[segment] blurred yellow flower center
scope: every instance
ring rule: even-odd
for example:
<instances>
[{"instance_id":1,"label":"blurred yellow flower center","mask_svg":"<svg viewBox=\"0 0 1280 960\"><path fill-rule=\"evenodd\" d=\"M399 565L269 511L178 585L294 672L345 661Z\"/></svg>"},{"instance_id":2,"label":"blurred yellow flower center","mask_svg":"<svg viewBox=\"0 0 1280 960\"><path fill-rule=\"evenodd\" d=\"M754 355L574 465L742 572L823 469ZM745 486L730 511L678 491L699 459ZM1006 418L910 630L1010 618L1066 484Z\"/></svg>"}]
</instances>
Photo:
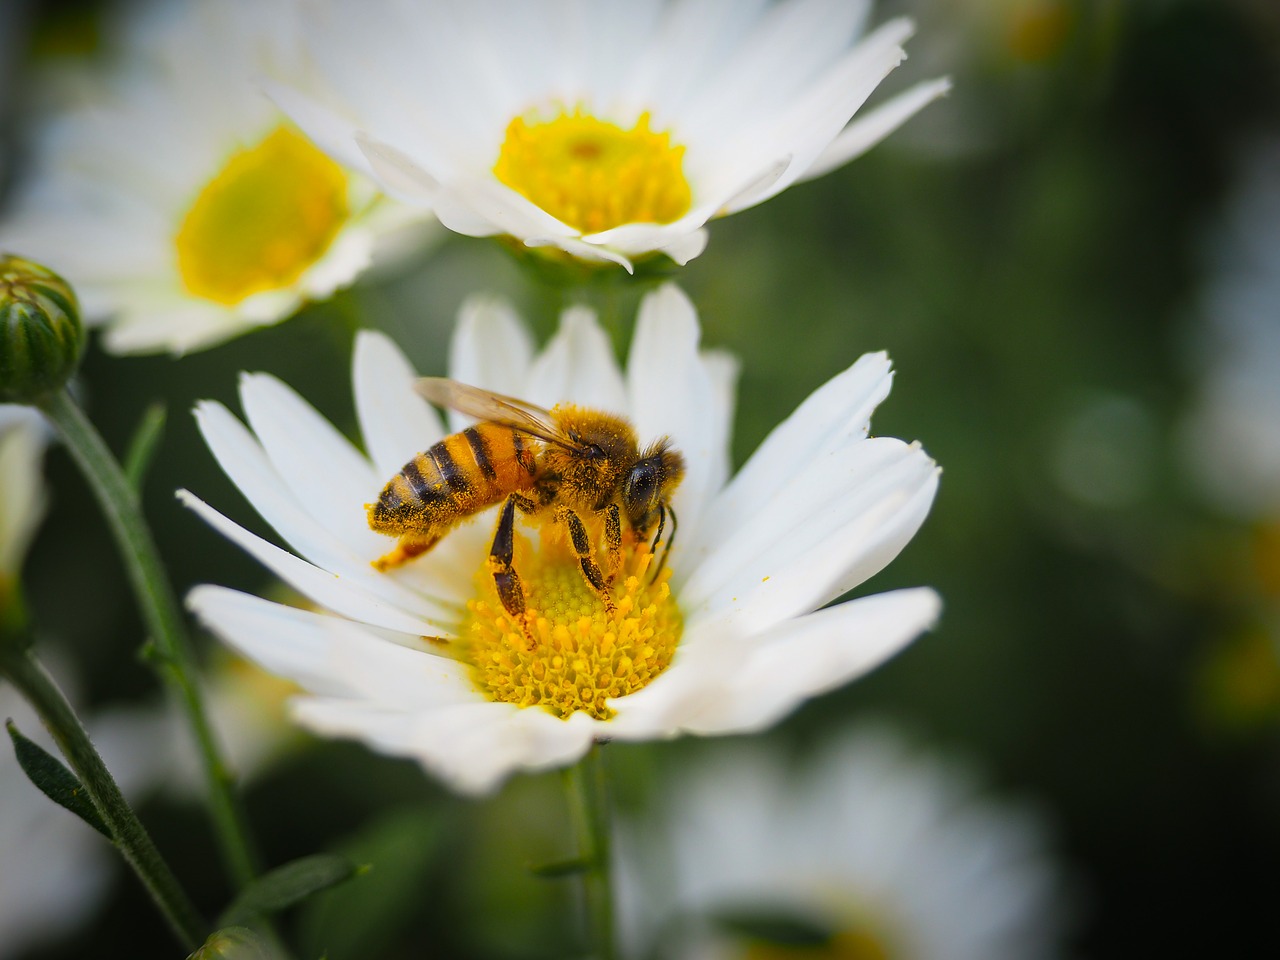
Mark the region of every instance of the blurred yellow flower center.
<instances>
[{"instance_id":1,"label":"blurred yellow flower center","mask_svg":"<svg viewBox=\"0 0 1280 960\"><path fill-rule=\"evenodd\" d=\"M514 566L520 577L526 597L525 623L514 622L501 605L487 564L476 574L477 599L470 601L460 637L477 686L491 699L524 707L541 706L562 719L579 710L603 721L614 715L605 700L625 696L644 687L669 666L682 632L683 620L669 588L669 568L652 579L648 573L651 557L645 545L625 548L623 565L610 592L616 607L611 613L586 583L576 559L564 545L545 535L541 550L535 552L527 540L517 538Z\"/></svg>"},{"instance_id":2,"label":"blurred yellow flower center","mask_svg":"<svg viewBox=\"0 0 1280 960\"><path fill-rule=\"evenodd\" d=\"M683 172L684 146L672 146L670 132L657 133L650 129L650 115L644 112L631 130L594 118L579 107L546 121L519 116L510 122L493 173L501 181L562 222L588 235L628 223L670 223L682 217L691 207L691 191Z\"/></svg>"},{"instance_id":3,"label":"blurred yellow flower center","mask_svg":"<svg viewBox=\"0 0 1280 960\"><path fill-rule=\"evenodd\" d=\"M281 124L256 146L236 151L199 194L185 216L175 238L179 273L187 290L194 295L231 306L256 293L290 286L323 255L349 216L347 178L343 169L293 129Z\"/></svg>"},{"instance_id":4,"label":"blurred yellow flower center","mask_svg":"<svg viewBox=\"0 0 1280 960\"><path fill-rule=\"evenodd\" d=\"M757 942L750 945L745 952L745 960L891 960L892 955L878 939L862 928L837 933L825 943L810 945L793 945Z\"/></svg>"}]
</instances>

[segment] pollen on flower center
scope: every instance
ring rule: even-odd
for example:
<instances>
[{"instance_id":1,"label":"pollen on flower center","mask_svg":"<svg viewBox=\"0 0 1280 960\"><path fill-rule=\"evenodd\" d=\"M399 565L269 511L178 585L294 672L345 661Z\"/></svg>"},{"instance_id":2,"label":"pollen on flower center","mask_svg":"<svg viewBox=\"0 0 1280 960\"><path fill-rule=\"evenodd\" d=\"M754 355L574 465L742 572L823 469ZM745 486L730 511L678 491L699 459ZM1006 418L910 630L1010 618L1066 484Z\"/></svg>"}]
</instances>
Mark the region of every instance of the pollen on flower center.
<instances>
[{"instance_id":1,"label":"pollen on flower center","mask_svg":"<svg viewBox=\"0 0 1280 960\"><path fill-rule=\"evenodd\" d=\"M591 116L579 107L548 120L519 116L510 122L493 172L498 179L556 218L583 233L596 233L627 223L670 223L682 217L691 208L692 192L683 172L684 146L672 145L670 132L654 132L650 127L650 115L644 112L630 130Z\"/></svg>"},{"instance_id":2,"label":"pollen on flower center","mask_svg":"<svg viewBox=\"0 0 1280 960\"><path fill-rule=\"evenodd\" d=\"M189 293L231 306L256 293L288 287L324 254L349 216L348 179L342 168L293 129L281 124L255 146L238 150L202 189L185 216L175 237L178 271Z\"/></svg>"},{"instance_id":3,"label":"pollen on flower center","mask_svg":"<svg viewBox=\"0 0 1280 960\"><path fill-rule=\"evenodd\" d=\"M546 535L540 551L519 538L514 563L526 596L525 624L514 622L501 605L487 564L476 574L477 598L470 601L460 637L477 686L493 700L523 707L541 706L563 719L580 710L601 721L614 715L606 700L627 695L644 687L670 665L684 625L669 586L670 571L664 568L655 579L648 573L651 556L644 545L626 549L623 565L610 592L616 608L610 613L585 581L575 557L562 545Z\"/></svg>"}]
</instances>

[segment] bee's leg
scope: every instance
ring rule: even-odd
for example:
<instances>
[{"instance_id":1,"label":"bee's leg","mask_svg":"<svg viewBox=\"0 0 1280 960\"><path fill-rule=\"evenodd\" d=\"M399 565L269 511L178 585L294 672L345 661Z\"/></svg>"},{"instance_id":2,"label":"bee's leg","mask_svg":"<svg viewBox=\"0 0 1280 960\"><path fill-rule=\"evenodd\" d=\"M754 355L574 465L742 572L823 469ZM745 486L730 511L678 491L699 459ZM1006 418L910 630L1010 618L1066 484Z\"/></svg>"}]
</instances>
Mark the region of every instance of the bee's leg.
<instances>
[{"instance_id":1,"label":"bee's leg","mask_svg":"<svg viewBox=\"0 0 1280 960\"><path fill-rule=\"evenodd\" d=\"M517 505L517 498L514 494L506 499L491 547L488 564L493 577L499 598L507 614L524 627L525 595L518 575L512 566L513 549L514 512Z\"/></svg>"},{"instance_id":2,"label":"bee's leg","mask_svg":"<svg viewBox=\"0 0 1280 960\"><path fill-rule=\"evenodd\" d=\"M605 523L604 532L608 562L607 585L613 583L622 564L622 536L619 507L614 503L605 508Z\"/></svg>"},{"instance_id":3,"label":"bee's leg","mask_svg":"<svg viewBox=\"0 0 1280 960\"><path fill-rule=\"evenodd\" d=\"M415 535L403 535L397 542L396 546L390 551L372 562L373 567L381 572L385 572L429 551L441 539L437 533L429 536Z\"/></svg>"},{"instance_id":4,"label":"bee's leg","mask_svg":"<svg viewBox=\"0 0 1280 960\"><path fill-rule=\"evenodd\" d=\"M608 585L594 557L593 545L581 518L570 508L561 506L555 510L555 520L567 527L572 548L579 561L584 578L600 597L607 611L612 613L615 608L612 598L608 592Z\"/></svg>"},{"instance_id":5,"label":"bee's leg","mask_svg":"<svg viewBox=\"0 0 1280 960\"><path fill-rule=\"evenodd\" d=\"M508 497L522 513L527 515L536 512L541 506L538 502L520 493L512 493Z\"/></svg>"},{"instance_id":6,"label":"bee's leg","mask_svg":"<svg viewBox=\"0 0 1280 960\"><path fill-rule=\"evenodd\" d=\"M659 522L657 530L652 546L652 550L655 555L660 542L665 524L666 514L670 514L672 525L671 533L666 543L661 559L652 566L651 582L657 577L665 565L675 538L678 528L678 519L674 509L664 504L659 504Z\"/></svg>"}]
</instances>

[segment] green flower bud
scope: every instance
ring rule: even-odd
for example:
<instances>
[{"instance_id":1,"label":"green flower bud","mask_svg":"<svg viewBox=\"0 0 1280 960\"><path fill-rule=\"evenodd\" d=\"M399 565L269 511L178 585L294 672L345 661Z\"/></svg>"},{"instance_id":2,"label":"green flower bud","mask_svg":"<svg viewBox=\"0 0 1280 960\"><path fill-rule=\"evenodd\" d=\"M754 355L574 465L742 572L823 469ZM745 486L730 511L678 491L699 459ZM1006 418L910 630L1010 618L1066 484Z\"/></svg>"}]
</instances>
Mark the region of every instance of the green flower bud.
<instances>
[{"instance_id":1,"label":"green flower bud","mask_svg":"<svg viewBox=\"0 0 1280 960\"><path fill-rule=\"evenodd\" d=\"M242 927L227 927L212 934L203 946L190 956L187 960L278 960L277 954L268 947L264 941L250 930Z\"/></svg>"},{"instance_id":2,"label":"green flower bud","mask_svg":"<svg viewBox=\"0 0 1280 960\"><path fill-rule=\"evenodd\" d=\"M69 284L60 276L44 267L16 256L0 254L0 402L30 403L62 387L77 368L84 340L77 299Z\"/></svg>"},{"instance_id":3,"label":"green flower bud","mask_svg":"<svg viewBox=\"0 0 1280 960\"><path fill-rule=\"evenodd\" d=\"M0 570L0 655L7 649L25 649L30 642L26 629L26 618L18 583Z\"/></svg>"}]
</instances>

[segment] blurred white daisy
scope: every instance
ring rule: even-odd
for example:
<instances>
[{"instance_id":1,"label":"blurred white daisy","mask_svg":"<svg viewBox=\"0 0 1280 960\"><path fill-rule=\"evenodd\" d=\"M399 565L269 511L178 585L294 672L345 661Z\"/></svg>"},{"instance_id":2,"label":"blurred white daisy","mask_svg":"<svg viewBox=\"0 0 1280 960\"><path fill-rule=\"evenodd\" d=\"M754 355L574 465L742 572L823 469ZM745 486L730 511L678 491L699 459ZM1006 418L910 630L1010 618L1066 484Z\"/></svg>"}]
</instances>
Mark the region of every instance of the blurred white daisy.
<instances>
[{"instance_id":1,"label":"blurred white daisy","mask_svg":"<svg viewBox=\"0 0 1280 960\"><path fill-rule=\"evenodd\" d=\"M270 674L228 649L220 648L204 666L203 675L207 712L223 756L241 785L251 784L291 751L304 738L295 727L287 722L286 701L300 691L297 686ZM207 781L199 759L192 747L189 732L176 706L167 701L156 707L156 714L163 715L169 759L162 788L172 793L194 799L203 796Z\"/></svg>"},{"instance_id":2,"label":"blurred white daisy","mask_svg":"<svg viewBox=\"0 0 1280 960\"><path fill-rule=\"evenodd\" d=\"M196 0L185 4L154 1L129 7L110 46L110 59L74 77L50 77L64 93L36 133L28 177L15 185L12 208L0 227L0 245L55 266L78 289L87 322L108 322L105 343L114 352L190 351L286 318L307 300L326 298L369 266L379 248L406 241L412 232L405 220L424 216L379 199L373 182L340 166L309 142L257 87L255 76L304 83L307 68L291 0Z\"/></svg>"},{"instance_id":3,"label":"blurred white daisy","mask_svg":"<svg viewBox=\"0 0 1280 960\"><path fill-rule=\"evenodd\" d=\"M1060 941L1063 882L1051 861L1040 823L1025 810L983 799L964 770L912 750L889 728L875 727L844 735L798 765L756 741L724 745L673 774L648 818L626 822L620 833L617 868L624 935L634 954L661 944L660 955L678 960L741 960L846 958L850 960L1029 960L1055 955ZM767 924L805 944L770 942L758 934Z\"/></svg>"},{"instance_id":4,"label":"blurred white daisy","mask_svg":"<svg viewBox=\"0 0 1280 960\"><path fill-rule=\"evenodd\" d=\"M1201 299L1202 326L1195 331L1191 364L1201 379L1198 396L1184 426L1184 449L1189 471L1219 507L1244 518L1280 519L1280 308L1280 136L1255 142L1241 160L1238 183L1207 243L1206 280Z\"/></svg>"},{"instance_id":5,"label":"blurred white daisy","mask_svg":"<svg viewBox=\"0 0 1280 960\"><path fill-rule=\"evenodd\" d=\"M840 685L881 663L934 622L940 601L927 587L869 596L814 612L875 573L898 553L922 522L936 492L938 468L918 445L867 436L869 415L889 391L891 374L885 354L867 355L809 397L727 484L734 364L725 355L701 353L695 309L678 289L668 285L643 301L625 375L591 312L569 309L548 348L535 356L527 333L507 308L483 299L467 305L453 343L450 372L455 379L547 406L567 402L626 415L645 441L668 435L687 460L687 472L673 500L680 527L665 570L647 575L648 545L628 544L609 611L587 586L573 555L552 537L517 537L515 564L527 592L529 636L501 609L488 560L494 513L449 534L432 552L384 573L372 565L393 543L368 529L364 508L413 456L446 433L438 415L414 391L415 373L393 344L378 333L361 333L354 355L354 391L366 457L286 386L266 374L245 375L240 394L251 431L218 403L199 404L195 415L215 458L297 556L260 539L183 491L185 503L327 613L303 611L211 585L193 590L188 603L211 630L249 657L311 692L293 704L298 721L321 734L358 738L384 752L415 758L464 792L487 791L512 771L571 764L598 739L640 739L757 730L772 724L807 698Z\"/></svg>"},{"instance_id":6,"label":"blurred white daisy","mask_svg":"<svg viewBox=\"0 0 1280 960\"><path fill-rule=\"evenodd\" d=\"M112 875L113 847L108 840L43 795L22 773L7 734L0 727L0 864L0 960L22 956L36 945L56 941L87 921L103 898ZM132 799L156 784L166 772L158 759L168 755L158 748L166 735L155 712L117 709L88 718L87 725L95 744L122 790ZM12 687L0 680L0 721L12 719L20 732L57 756L57 751L34 712ZM55 662L60 685L75 699L75 684Z\"/></svg>"},{"instance_id":7,"label":"blurred white daisy","mask_svg":"<svg viewBox=\"0 0 1280 960\"><path fill-rule=\"evenodd\" d=\"M42 470L43 455L49 436L48 429L40 414L32 408L15 405L0 405L0 607L6 602L6 595L18 580L22 564L45 510L46 500Z\"/></svg>"},{"instance_id":8,"label":"blurred white daisy","mask_svg":"<svg viewBox=\"0 0 1280 960\"><path fill-rule=\"evenodd\" d=\"M613 261L631 269L632 260L658 251L683 264L703 251L707 221L761 203L796 182L822 175L859 156L948 87L943 79L922 83L849 122L884 77L905 58L901 45L914 30L908 19L892 20L864 37L870 3L858 0L789 0L774 4L736 0L573 0L557 4L494 0L428 4L317 4L308 9L309 42L329 90L322 97L275 85L271 95L317 143L352 168L371 172L390 193L433 209L445 227L470 236L508 235L528 247L546 248L589 261Z\"/></svg>"}]
</instances>

